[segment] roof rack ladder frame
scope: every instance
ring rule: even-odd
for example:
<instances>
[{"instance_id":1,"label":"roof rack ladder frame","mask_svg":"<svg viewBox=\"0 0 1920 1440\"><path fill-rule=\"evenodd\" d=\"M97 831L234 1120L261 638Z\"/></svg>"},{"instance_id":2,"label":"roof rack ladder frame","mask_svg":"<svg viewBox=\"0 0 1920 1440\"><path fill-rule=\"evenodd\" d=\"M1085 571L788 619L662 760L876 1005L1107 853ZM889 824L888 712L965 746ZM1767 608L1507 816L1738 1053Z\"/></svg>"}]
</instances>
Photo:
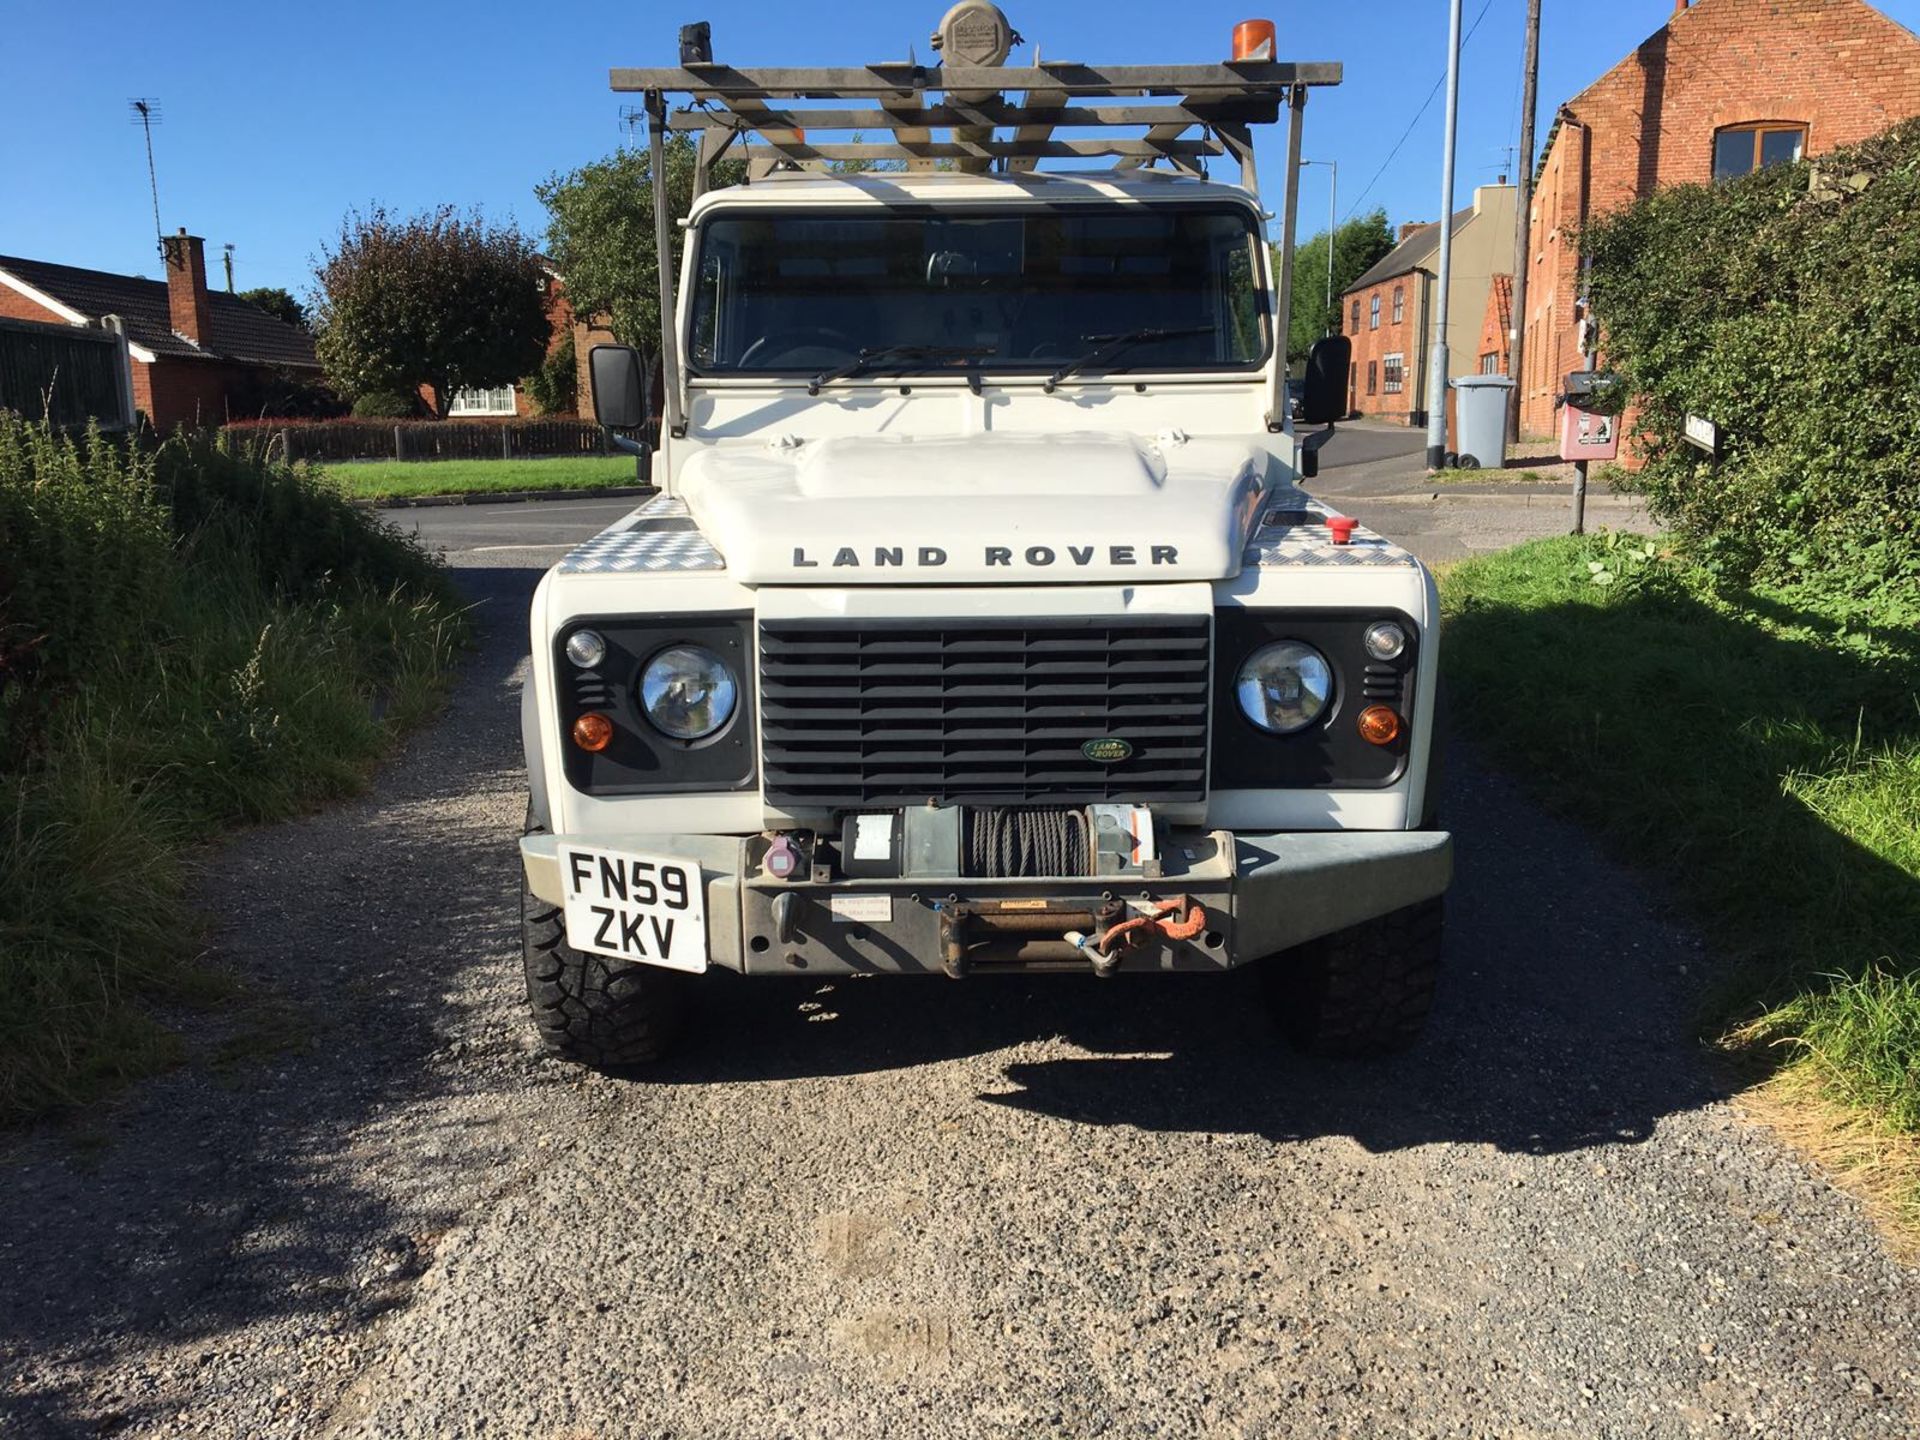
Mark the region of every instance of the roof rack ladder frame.
<instances>
[{"instance_id":1,"label":"roof rack ladder frame","mask_svg":"<svg viewBox=\"0 0 1920 1440\"><path fill-rule=\"evenodd\" d=\"M1306 86L1294 85L1289 102L1287 174L1284 183L1281 260L1274 321L1274 373L1267 422L1268 431L1292 433L1291 408L1287 401L1287 385L1290 363L1288 351L1293 287L1298 191Z\"/></svg>"},{"instance_id":2,"label":"roof rack ladder frame","mask_svg":"<svg viewBox=\"0 0 1920 1440\"><path fill-rule=\"evenodd\" d=\"M740 131L708 126L699 132L698 150L695 177L691 198L697 201L711 186L712 167L717 164L740 136Z\"/></svg>"},{"instance_id":3,"label":"roof rack ladder frame","mask_svg":"<svg viewBox=\"0 0 1920 1440\"><path fill-rule=\"evenodd\" d=\"M687 428L683 406L677 340L677 319L673 279L672 239L673 231L665 151L667 107L664 93L656 89L645 92L645 108L648 118L651 179L653 194L658 268L661 333L661 360L667 428L671 438L685 438Z\"/></svg>"}]
</instances>

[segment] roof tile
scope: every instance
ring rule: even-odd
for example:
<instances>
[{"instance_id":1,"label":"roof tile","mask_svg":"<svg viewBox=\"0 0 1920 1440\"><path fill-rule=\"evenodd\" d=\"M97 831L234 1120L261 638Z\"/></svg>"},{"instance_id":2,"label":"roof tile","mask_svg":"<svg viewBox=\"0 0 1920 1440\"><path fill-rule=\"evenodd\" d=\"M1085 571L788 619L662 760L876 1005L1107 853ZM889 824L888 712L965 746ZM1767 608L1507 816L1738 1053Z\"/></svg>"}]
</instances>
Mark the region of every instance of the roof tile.
<instances>
[{"instance_id":1,"label":"roof tile","mask_svg":"<svg viewBox=\"0 0 1920 1440\"><path fill-rule=\"evenodd\" d=\"M1402 241L1348 286L1342 293L1347 294L1419 268L1437 251L1440 233L1438 222L1427 222ZM1471 205L1454 212L1451 218L1451 229L1456 235L1461 226L1475 214Z\"/></svg>"}]
</instances>

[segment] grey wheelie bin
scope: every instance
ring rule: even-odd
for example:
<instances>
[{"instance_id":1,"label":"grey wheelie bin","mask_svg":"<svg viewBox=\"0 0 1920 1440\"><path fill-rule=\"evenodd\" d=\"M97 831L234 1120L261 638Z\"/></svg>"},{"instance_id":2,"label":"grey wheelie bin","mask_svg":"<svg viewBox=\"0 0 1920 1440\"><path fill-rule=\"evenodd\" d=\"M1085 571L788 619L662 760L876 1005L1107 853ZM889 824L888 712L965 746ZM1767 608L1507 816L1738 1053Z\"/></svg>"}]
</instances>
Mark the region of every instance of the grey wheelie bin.
<instances>
[{"instance_id":1,"label":"grey wheelie bin","mask_svg":"<svg viewBox=\"0 0 1920 1440\"><path fill-rule=\"evenodd\" d=\"M1507 415L1514 383L1512 377L1496 374L1477 374L1458 377L1450 382L1456 393L1455 420L1456 464L1463 469L1504 467L1506 457Z\"/></svg>"}]
</instances>

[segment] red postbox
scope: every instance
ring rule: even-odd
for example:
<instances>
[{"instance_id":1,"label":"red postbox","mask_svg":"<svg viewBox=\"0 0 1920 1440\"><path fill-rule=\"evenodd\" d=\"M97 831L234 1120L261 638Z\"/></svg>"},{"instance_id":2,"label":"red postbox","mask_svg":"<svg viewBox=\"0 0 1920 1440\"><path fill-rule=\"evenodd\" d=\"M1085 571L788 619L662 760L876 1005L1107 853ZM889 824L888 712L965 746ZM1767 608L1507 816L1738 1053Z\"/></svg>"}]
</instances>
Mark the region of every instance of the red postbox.
<instances>
[{"instance_id":1,"label":"red postbox","mask_svg":"<svg viewBox=\"0 0 1920 1440\"><path fill-rule=\"evenodd\" d=\"M1559 456L1563 461L1615 460L1618 453L1620 418L1610 401L1616 378L1609 372L1579 371L1568 374L1560 415Z\"/></svg>"}]
</instances>

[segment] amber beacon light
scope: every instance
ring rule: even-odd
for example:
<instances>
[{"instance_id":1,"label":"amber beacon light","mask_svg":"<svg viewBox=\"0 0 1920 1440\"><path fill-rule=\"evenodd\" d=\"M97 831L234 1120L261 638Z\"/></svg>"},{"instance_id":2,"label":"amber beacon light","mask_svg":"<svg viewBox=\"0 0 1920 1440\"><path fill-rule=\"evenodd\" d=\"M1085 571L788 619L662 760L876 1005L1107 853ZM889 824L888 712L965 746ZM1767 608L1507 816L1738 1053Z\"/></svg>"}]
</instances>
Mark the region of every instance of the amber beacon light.
<instances>
[{"instance_id":1,"label":"amber beacon light","mask_svg":"<svg viewBox=\"0 0 1920 1440\"><path fill-rule=\"evenodd\" d=\"M1239 22L1234 28L1232 58L1237 61L1272 62L1276 52L1276 33L1273 21L1256 19Z\"/></svg>"}]
</instances>

